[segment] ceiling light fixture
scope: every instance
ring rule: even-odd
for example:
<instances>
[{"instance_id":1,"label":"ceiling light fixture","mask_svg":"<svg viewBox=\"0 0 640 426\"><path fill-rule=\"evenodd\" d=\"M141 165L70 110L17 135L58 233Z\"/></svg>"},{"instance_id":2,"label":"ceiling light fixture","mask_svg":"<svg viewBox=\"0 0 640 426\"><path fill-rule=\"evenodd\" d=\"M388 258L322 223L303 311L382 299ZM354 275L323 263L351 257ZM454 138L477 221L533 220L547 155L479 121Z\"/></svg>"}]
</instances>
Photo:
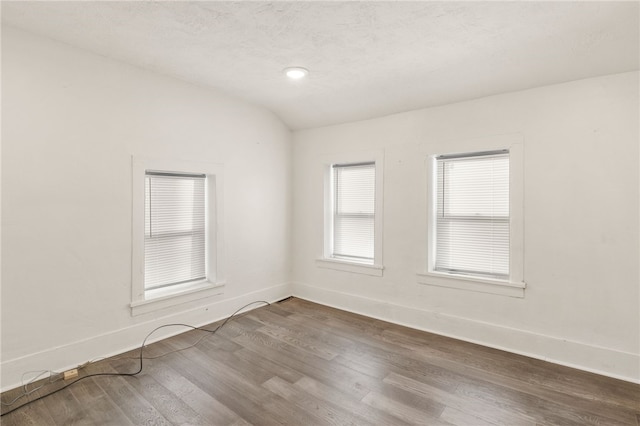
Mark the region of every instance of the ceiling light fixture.
<instances>
[{"instance_id":1,"label":"ceiling light fixture","mask_svg":"<svg viewBox=\"0 0 640 426\"><path fill-rule=\"evenodd\" d=\"M300 67L288 67L290 68L285 68L283 71L287 77L294 80L298 80L303 78L307 76L309 72L307 69Z\"/></svg>"}]
</instances>

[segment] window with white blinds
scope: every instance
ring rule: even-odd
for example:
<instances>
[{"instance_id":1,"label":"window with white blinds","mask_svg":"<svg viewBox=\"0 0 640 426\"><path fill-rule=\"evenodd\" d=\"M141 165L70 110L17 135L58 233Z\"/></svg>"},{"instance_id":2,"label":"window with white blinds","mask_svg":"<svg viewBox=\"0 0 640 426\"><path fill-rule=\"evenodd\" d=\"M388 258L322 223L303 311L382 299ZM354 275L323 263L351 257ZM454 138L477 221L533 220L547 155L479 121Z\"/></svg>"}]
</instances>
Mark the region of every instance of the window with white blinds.
<instances>
[{"instance_id":1,"label":"window with white blinds","mask_svg":"<svg viewBox=\"0 0 640 426\"><path fill-rule=\"evenodd\" d=\"M144 290L151 290L185 283L206 280L206 176L202 174L187 174L145 171L145 221L144 256Z\"/></svg>"},{"instance_id":2,"label":"window with white blinds","mask_svg":"<svg viewBox=\"0 0 640 426\"><path fill-rule=\"evenodd\" d=\"M332 166L333 180L333 248L332 257L361 263L374 264L375 230L375 162L353 164L336 164Z\"/></svg>"},{"instance_id":3,"label":"window with white blinds","mask_svg":"<svg viewBox=\"0 0 640 426\"><path fill-rule=\"evenodd\" d=\"M510 249L509 153L505 150L496 151L457 155L444 155L436 157L436 174L435 271L497 279L509 279Z\"/></svg>"}]
</instances>

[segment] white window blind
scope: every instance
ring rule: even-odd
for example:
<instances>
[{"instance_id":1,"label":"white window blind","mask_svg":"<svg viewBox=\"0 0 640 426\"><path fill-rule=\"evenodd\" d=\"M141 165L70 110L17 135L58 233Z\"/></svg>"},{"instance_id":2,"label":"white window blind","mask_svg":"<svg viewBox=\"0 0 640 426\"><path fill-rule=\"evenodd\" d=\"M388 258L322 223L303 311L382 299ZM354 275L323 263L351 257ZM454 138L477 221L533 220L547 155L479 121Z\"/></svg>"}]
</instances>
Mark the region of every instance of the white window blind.
<instances>
[{"instance_id":1,"label":"white window blind","mask_svg":"<svg viewBox=\"0 0 640 426\"><path fill-rule=\"evenodd\" d=\"M205 202L206 175L197 175L146 171L145 176L145 229L144 252L144 290L148 290L206 279Z\"/></svg>"},{"instance_id":2,"label":"white window blind","mask_svg":"<svg viewBox=\"0 0 640 426\"><path fill-rule=\"evenodd\" d=\"M437 198L435 271L501 279L509 278L509 243L510 239L509 198L509 155L507 150L479 153L436 157L437 163Z\"/></svg>"},{"instance_id":3,"label":"white window blind","mask_svg":"<svg viewBox=\"0 0 640 426\"><path fill-rule=\"evenodd\" d=\"M334 195L333 234L333 257L348 260L369 264L374 264L375 218L375 162L368 162L355 164L333 165Z\"/></svg>"}]
</instances>

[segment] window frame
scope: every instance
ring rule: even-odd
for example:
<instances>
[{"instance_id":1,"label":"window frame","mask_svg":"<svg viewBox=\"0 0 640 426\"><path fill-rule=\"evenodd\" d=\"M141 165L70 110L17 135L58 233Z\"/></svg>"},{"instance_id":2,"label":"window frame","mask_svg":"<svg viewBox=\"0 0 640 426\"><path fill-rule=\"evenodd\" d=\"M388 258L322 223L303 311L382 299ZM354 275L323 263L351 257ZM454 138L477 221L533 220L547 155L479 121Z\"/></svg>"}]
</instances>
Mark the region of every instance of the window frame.
<instances>
[{"instance_id":1,"label":"window frame","mask_svg":"<svg viewBox=\"0 0 640 426\"><path fill-rule=\"evenodd\" d=\"M181 284L194 283L206 280L207 274L207 214L206 207L208 186L210 181L205 174L196 174L178 173L165 171L145 170L145 190L147 199L145 203L145 295L147 299L147 293L154 294L162 288L170 287L174 289ZM147 273L155 270L160 259L154 259L149 265L149 254L164 253L166 249L175 248L175 239L181 239L186 237L191 238L191 245L195 242L202 242L202 251L197 252L197 258L193 256L194 250L190 250L189 270L192 274L194 264L200 273L196 275L182 276L183 280L175 280L152 283ZM175 206L184 209L185 205L175 204L167 199L168 193L156 192L155 186L160 191L173 189L189 181L192 190L199 195L191 199L193 208L191 212L191 222L180 221L181 229L175 229L176 223L171 229L166 229L166 221L170 218L164 215L169 209L172 213L172 217L176 217ZM176 258L160 256L162 261L170 265L177 265L173 262ZM155 219L165 220L164 225L157 226ZM157 211L152 206L157 206L158 217L153 213ZM179 217L184 220L184 215ZM157 199L154 194L158 195Z\"/></svg>"},{"instance_id":2,"label":"window frame","mask_svg":"<svg viewBox=\"0 0 640 426\"><path fill-rule=\"evenodd\" d=\"M451 155L489 151L509 150L509 214L509 278L503 279L457 274L435 270L435 259L437 200L437 157L443 153L430 153L427 158L427 247L426 272L417 274L418 283L422 284L522 298L526 287L524 279L524 185L524 149L520 135L504 135L500 137L490 138L480 141L476 140L474 146L469 149L457 149L446 154ZM478 149L478 142L484 142L482 149Z\"/></svg>"},{"instance_id":3,"label":"window frame","mask_svg":"<svg viewBox=\"0 0 640 426\"><path fill-rule=\"evenodd\" d=\"M138 157L132 157L132 291L130 308L133 316L208 297L221 294L224 283L224 246L223 225L224 175L222 165L210 163L164 159L154 159ZM147 171L206 175L206 203L205 207L206 233L206 276L204 280L173 285L156 289L146 290L144 281L145 211L145 179Z\"/></svg>"},{"instance_id":4,"label":"window frame","mask_svg":"<svg viewBox=\"0 0 640 426\"><path fill-rule=\"evenodd\" d=\"M372 265L375 263L375 238L376 234L375 225L375 219L376 215L375 206L375 162L364 162L362 163L333 164L331 171L332 199L331 237L329 254L331 258L359 264ZM373 166L374 176L374 211L372 214L360 213L339 213L339 203L340 195L338 190L340 186L338 176L338 170L353 167L364 167L367 166ZM367 219L373 221L374 227L374 248L374 257L370 258L360 257L347 254L336 253L337 228L336 223L339 218L344 219L348 218Z\"/></svg>"},{"instance_id":5,"label":"window frame","mask_svg":"<svg viewBox=\"0 0 640 426\"><path fill-rule=\"evenodd\" d=\"M375 276L382 276L384 267L382 255L383 245L383 186L384 154L381 150L372 152L361 152L326 156L323 161L324 195L323 203L324 217L322 255L315 261L318 267ZM333 178L333 165L341 165L362 164L365 163L373 163L375 168L375 202L374 225L374 256L372 264L365 263L333 256L333 249L335 188Z\"/></svg>"},{"instance_id":6,"label":"window frame","mask_svg":"<svg viewBox=\"0 0 640 426\"><path fill-rule=\"evenodd\" d=\"M434 182L437 186L435 193L437 199L435 207L437 211L434 224L435 238L432 242L434 249L432 251L433 271L451 275L458 275L466 277L485 279L486 278L504 281L509 279L510 271L505 274L492 273L488 271L455 269L448 269L437 265L447 263L445 254L448 250L440 248L437 242L440 238L440 231L444 231L447 225L465 224L469 223L495 225L509 229L510 214L509 210L503 215L485 215L453 214L448 212L452 198L455 197L455 190L448 188L451 192L445 191L447 171L447 165L458 162L462 164L496 158L509 161L510 154L508 150L494 151L475 152L460 154L449 154L434 156L436 170L436 176ZM510 176L506 175L507 184ZM507 200L507 208L509 202L510 196ZM510 266L507 259L506 266Z\"/></svg>"}]
</instances>

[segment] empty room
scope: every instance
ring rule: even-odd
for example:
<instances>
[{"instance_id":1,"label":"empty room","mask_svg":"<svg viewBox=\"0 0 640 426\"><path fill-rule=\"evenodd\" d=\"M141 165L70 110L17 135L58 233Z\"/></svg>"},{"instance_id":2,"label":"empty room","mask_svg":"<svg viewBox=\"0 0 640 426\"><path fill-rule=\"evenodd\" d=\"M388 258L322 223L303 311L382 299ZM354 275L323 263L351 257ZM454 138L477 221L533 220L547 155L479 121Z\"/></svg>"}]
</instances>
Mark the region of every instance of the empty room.
<instances>
[{"instance_id":1,"label":"empty room","mask_svg":"<svg viewBox=\"0 0 640 426\"><path fill-rule=\"evenodd\" d=\"M640 2L348 1L1 1L1 425L8 425L529 425L640 425Z\"/></svg>"}]
</instances>

